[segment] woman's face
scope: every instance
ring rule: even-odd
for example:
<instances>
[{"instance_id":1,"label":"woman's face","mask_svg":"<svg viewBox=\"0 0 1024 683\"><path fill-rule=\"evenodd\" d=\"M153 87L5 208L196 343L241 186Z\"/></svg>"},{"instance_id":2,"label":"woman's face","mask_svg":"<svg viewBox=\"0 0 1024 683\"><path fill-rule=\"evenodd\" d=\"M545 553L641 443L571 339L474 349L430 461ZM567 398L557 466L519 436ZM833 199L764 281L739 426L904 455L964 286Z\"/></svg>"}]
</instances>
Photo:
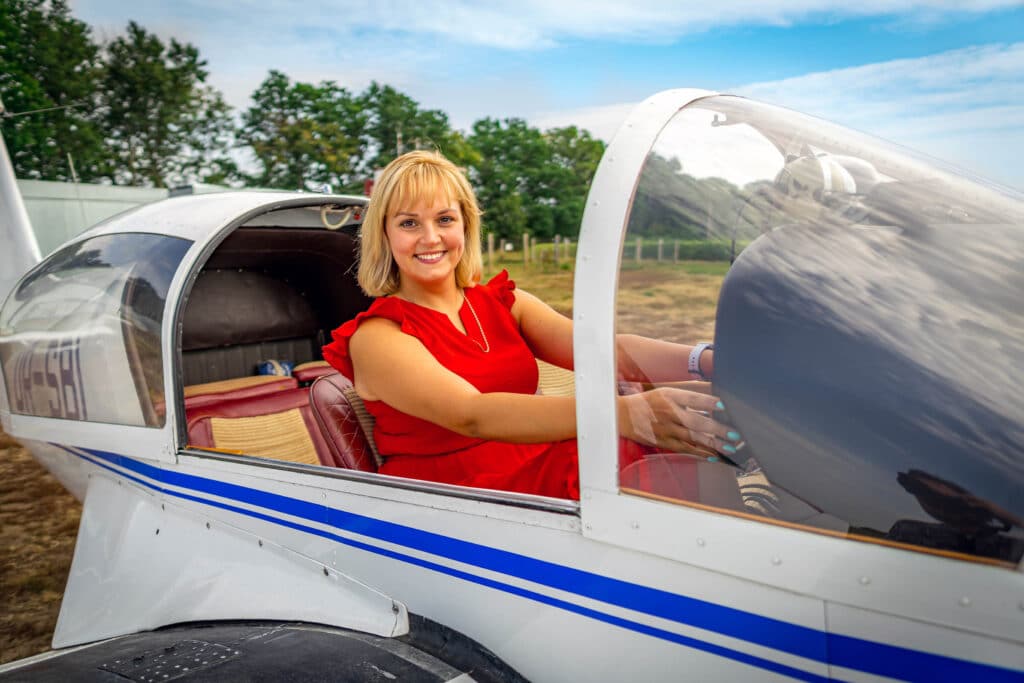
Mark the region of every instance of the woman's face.
<instances>
[{"instance_id":1,"label":"woman's face","mask_svg":"<svg viewBox=\"0 0 1024 683\"><path fill-rule=\"evenodd\" d=\"M454 282L455 269L463 254L465 239L464 223L458 202L443 195L419 198L412 206L402 206L387 215L385 229L392 256L399 270L401 285L416 283L424 287L442 284L447 278Z\"/></svg>"}]
</instances>

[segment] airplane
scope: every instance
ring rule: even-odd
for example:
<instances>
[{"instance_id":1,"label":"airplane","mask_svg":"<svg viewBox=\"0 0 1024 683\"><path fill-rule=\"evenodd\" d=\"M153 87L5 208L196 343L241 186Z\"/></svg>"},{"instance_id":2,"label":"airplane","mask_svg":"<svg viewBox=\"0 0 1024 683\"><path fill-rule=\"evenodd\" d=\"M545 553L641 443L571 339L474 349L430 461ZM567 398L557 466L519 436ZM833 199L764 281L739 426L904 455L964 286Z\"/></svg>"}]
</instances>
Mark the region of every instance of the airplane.
<instances>
[{"instance_id":1,"label":"airplane","mask_svg":"<svg viewBox=\"0 0 1024 683\"><path fill-rule=\"evenodd\" d=\"M390 477L376 472L372 429L346 381L319 359L329 331L370 304L355 283L353 263L365 198L334 194L233 192L174 198L139 207L98 224L45 258L19 281L0 310L1 416L3 425L83 503L83 514L51 652L0 667L0 681L78 677L146 679L538 680L919 680L1024 681L1024 305L1024 197L882 140L783 108L715 92L684 89L658 93L637 106L608 145L588 194L575 261L573 308L575 371L561 386L577 396L580 501ZM656 453L619 470L616 395L651 387L617 381L616 334L636 333L687 343L687 301L667 286L687 276L659 239L686 229L726 240L732 260L716 298L714 391L743 440L735 454ZM638 297L663 297L660 319L640 318L629 302ZM264 359L295 364L291 375L254 373Z\"/></svg>"}]
</instances>

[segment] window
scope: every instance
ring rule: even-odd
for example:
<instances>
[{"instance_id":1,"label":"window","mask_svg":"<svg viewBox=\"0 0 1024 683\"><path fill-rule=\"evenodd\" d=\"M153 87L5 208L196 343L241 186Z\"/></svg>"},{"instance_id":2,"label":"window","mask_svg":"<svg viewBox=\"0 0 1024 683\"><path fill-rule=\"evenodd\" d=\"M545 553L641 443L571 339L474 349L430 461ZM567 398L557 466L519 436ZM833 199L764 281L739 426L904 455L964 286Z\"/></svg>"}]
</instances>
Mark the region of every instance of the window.
<instances>
[{"instance_id":1,"label":"window","mask_svg":"<svg viewBox=\"0 0 1024 683\"><path fill-rule=\"evenodd\" d=\"M134 233L99 236L67 247L50 256L26 276L9 297L0 315L0 353L11 411L18 414L141 426L160 427L165 423L165 409L161 331L168 286L191 241L165 236Z\"/></svg>"},{"instance_id":2,"label":"window","mask_svg":"<svg viewBox=\"0 0 1024 683\"><path fill-rule=\"evenodd\" d=\"M1017 564L1024 553L1024 397L1020 389L1024 364L1024 270L1024 205L1019 198L972 182L884 143L790 112L734 98L703 99L679 111L658 136L640 174L624 237L617 297L617 331L688 344L711 339L716 343L713 391L726 405L721 418L743 435L738 451L730 458L696 447L673 453L653 453L622 471L621 486L629 492L773 520L850 537ZM622 383L621 391L642 391L644 384Z\"/></svg>"}]
</instances>

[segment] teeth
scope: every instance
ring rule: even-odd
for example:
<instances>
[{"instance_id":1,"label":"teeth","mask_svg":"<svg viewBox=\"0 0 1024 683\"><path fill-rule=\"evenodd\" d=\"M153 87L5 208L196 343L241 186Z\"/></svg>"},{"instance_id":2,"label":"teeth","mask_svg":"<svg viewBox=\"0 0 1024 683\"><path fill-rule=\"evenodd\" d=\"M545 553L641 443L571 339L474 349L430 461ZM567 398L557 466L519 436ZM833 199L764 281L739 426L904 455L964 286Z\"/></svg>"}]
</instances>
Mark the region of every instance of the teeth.
<instances>
[{"instance_id":1,"label":"teeth","mask_svg":"<svg viewBox=\"0 0 1024 683\"><path fill-rule=\"evenodd\" d=\"M416 258L421 261L427 263L436 263L442 259L446 252L435 252L415 255Z\"/></svg>"}]
</instances>

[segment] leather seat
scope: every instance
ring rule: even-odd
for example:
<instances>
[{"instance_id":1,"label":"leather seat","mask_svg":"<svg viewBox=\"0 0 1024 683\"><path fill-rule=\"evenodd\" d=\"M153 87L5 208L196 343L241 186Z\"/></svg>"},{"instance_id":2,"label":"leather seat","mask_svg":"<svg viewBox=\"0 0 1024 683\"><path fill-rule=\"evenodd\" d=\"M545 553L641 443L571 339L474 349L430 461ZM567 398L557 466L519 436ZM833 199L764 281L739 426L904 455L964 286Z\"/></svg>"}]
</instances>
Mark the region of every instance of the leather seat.
<instances>
[{"instance_id":1,"label":"leather seat","mask_svg":"<svg viewBox=\"0 0 1024 683\"><path fill-rule=\"evenodd\" d=\"M376 473L380 460L372 440L372 418L365 410L350 381L338 372L332 372L316 379L309 391L313 416L319 425L326 443L332 454L334 460L341 467Z\"/></svg>"},{"instance_id":2,"label":"leather seat","mask_svg":"<svg viewBox=\"0 0 1024 683\"><path fill-rule=\"evenodd\" d=\"M292 377L269 375L254 375L192 385L184 386L185 409L188 414L201 407L230 400L255 397L276 391L298 388L298 381Z\"/></svg>"},{"instance_id":3,"label":"leather seat","mask_svg":"<svg viewBox=\"0 0 1024 683\"><path fill-rule=\"evenodd\" d=\"M340 466L323 436L310 407L308 391L304 388L293 388L252 397L220 401L197 408L188 414L188 428L189 446L308 464Z\"/></svg>"}]
</instances>

